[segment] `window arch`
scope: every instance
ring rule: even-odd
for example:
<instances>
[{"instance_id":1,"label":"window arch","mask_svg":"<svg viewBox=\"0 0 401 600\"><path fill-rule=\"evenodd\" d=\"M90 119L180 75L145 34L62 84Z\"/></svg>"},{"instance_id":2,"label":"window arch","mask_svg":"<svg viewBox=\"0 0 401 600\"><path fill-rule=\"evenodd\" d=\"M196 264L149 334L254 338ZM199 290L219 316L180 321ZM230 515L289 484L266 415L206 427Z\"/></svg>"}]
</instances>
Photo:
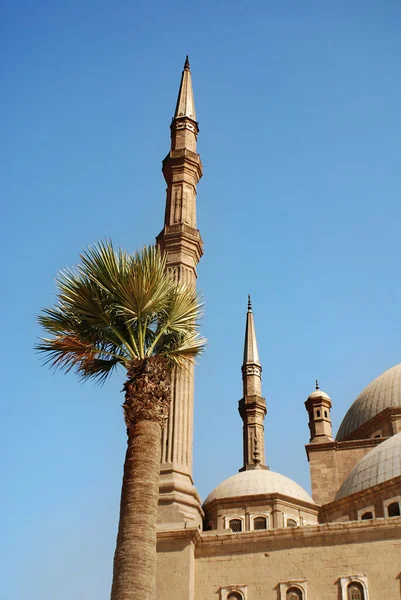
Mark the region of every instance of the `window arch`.
<instances>
[{"instance_id":1,"label":"window arch","mask_svg":"<svg viewBox=\"0 0 401 600\"><path fill-rule=\"evenodd\" d=\"M363 586L358 582L352 582L348 585L347 590L347 600L365 600L364 592L363 590Z\"/></svg>"},{"instance_id":2,"label":"window arch","mask_svg":"<svg viewBox=\"0 0 401 600\"><path fill-rule=\"evenodd\" d=\"M387 507L388 515L389 517L393 517L400 516L400 506L399 502L391 502Z\"/></svg>"},{"instance_id":3,"label":"window arch","mask_svg":"<svg viewBox=\"0 0 401 600\"><path fill-rule=\"evenodd\" d=\"M231 585L229 586L220 588L219 600L246 600L247 596L247 585Z\"/></svg>"},{"instance_id":4,"label":"window arch","mask_svg":"<svg viewBox=\"0 0 401 600\"><path fill-rule=\"evenodd\" d=\"M361 515L361 519L364 520L374 519L373 518L373 513L370 511L366 511Z\"/></svg>"},{"instance_id":5,"label":"window arch","mask_svg":"<svg viewBox=\"0 0 401 600\"><path fill-rule=\"evenodd\" d=\"M292 586L287 590L286 595L286 600L303 600L303 594L301 590L297 587Z\"/></svg>"},{"instance_id":6,"label":"window arch","mask_svg":"<svg viewBox=\"0 0 401 600\"><path fill-rule=\"evenodd\" d=\"M253 529L256 530L263 530L267 529L267 518L264 516L258 516L253 519Z\"/></svg>"},{"instance_id":7,"label":"window arch","mask_svg":"<svg viewBox=\"0 0 401 600\"><path fill-rule=\"evenodd\" d=\"M291 518L287 518L286 523L286 527L298 527L298 524L296 520Z\"/></svg>"},{"instance_id":8,"label":"window arch","mask_svg":"<svg viewBox=\"0 0 401 600\"><path fill-rule=\"evenodd\" d=\"M243 520L234 518L229 521L229 527L232 532L241 532L242 530L242 521Z\"/></svg>"}]
</instances>

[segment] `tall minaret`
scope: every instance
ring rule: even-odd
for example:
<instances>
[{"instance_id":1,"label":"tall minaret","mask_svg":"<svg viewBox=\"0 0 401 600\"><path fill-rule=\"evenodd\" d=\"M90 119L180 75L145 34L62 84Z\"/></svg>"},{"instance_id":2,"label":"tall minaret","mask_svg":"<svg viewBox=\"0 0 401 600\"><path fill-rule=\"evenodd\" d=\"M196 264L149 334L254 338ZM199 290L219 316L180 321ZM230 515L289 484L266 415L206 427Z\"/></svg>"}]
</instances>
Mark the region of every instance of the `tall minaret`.
<instances>
[{"instance_id":1,"label":"tall minaret","mask_svg":"<svg viewBox=\"0 0 401 600\"><path fill-rule=\"evenodd\" d=\"M179 281L196 285L196 267L203 253L203 243L196 225L196 187L202 175L202 166L200 157L196 152L196 145L199 128L196 117L189 60L186 56L174 117L171 124L171 150L163 162L162 170L167 184L164 228L157 237L157 243L167 254L168 269L173 270ZM186 373L174 374L172 388L172 404L168 423L162 435L161 471L158 521L162 527L183 527L201 524L203 515L199 496L193 484L192 475L194 382L194 369L190 368Z\"/></svg>"},{"instance_id":2,"label":"tall minaret","mask_svg":"<svg viewBox=\"0 0 401 600\"><path fill-rule=\"evenodd\" d=\"M250 297L248 295L248 309L246 319L244 353L242 369L243 389L243 397L239 402L239 411L243 421L243 447L244 465L241 470L246 470L258 468L267 468L265 464L264 431L264 420L266 413L266 401L261 395L261 378L262 368L259 360L254 319Z\"/></svg>"}]
</instances>

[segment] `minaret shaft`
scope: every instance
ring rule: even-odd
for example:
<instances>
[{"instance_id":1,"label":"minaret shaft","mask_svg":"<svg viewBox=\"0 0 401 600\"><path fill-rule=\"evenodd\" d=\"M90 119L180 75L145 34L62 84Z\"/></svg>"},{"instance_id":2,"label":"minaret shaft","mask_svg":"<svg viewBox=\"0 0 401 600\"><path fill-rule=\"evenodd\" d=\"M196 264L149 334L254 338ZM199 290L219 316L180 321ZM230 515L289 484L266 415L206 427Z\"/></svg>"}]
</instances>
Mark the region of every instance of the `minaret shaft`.
<instances>
[{"instance_id":1,"label":"minaret shaft","mask_svg":"<svg viewBox=\"0 0 401 600\"><path fill-rule=\"evenodd\" d=\"M186 60L180 86L175 113L171 126L171 150L163 162L162 170L167 184L164 226L157 238L157 243L167 255L167 268L174 271L177 281L196 285L196 268L203 252L203 245L200 234L196 227L196 186L202 175L202 164L196 150L198 127L196 120L191 77L188 60ZM183 373L173 372L171 409L167 425L162 434L161 469L158 522L175 528L184 527L184 523L189 522L191 526L200 524L203 516L199 498L192 479L193 434L194 382L194 367L190 368Z\"/></svg>"},{"instance_id":2,"label":"minaret shaft","mask_svg":"<svg viewBox=\"0 0 401 600\"><path fill-rule=\"evenodd\" d=\"M266 468L265 463L264 420L266 413L266 402L261 393L261 377L262 369L259 359L256 337L256 333L253 314L249 297L245 332L244 355L242 368L243 388L243 397L239 402L239 410L243 423L243 455L244 465L242 470L247 470L257 468Z\"/></svg>"}]
</instances>

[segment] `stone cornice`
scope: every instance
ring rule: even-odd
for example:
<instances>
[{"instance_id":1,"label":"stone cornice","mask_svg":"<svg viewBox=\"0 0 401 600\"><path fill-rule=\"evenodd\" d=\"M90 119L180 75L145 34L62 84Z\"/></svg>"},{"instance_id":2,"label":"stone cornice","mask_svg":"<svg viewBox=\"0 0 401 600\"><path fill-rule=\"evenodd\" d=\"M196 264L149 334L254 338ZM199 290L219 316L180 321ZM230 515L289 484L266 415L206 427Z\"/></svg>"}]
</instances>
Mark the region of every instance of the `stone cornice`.
<instances>
[{"instance_id":1,"label":"stone cornice","mask_svg":"<svg viewBox=\"0 0 401 600\"><path fill-rule=\"evenodd\" d=\"M203 254L203 242L199 230L192 227L184 223L178 223L180 224L166 225L156 238L157 243L166 251L168 250L178 252L182 251L194 257L195 263L197 264ZM181 264L181 257L178 257L177 264ZM169 266L175 264L170 259Z\"/></svg>"},{"instance_id":2,"label":"stone cornice","mask_svg":"<svg viewBox=\"0 0 401 600\"><path fill-rule=\"evenodd\" d=\"M183 149L173 150L166 156L162 163L162 172L167 182L170 182L170 172L175 169L191 168L191 172L196 172L196 183L201 179L203 172L203 166L200 157L200 155L184 147Z\"/></svg>"},{"instance_id":3,"label":"stone cornice","mask_svg":"<svg viewBox=\"0 0 401 600\"><path fill-rule=\"evenodd\" d=\"M207 513L217 506L222 506L227 507L231 505L236 505L238 504L247 505L270 502L279 502L290 507L305 508L312 511L317 514L319 509L319 505L307 502L303 500L291 498L291 497L275 492L276 493L264 494L257 494L250 496L239 496L227 498L216 498L207 504Z\"/></svg>"},{"instance_id":4,"label":"stone cornice","mask_svg":"<svg viewBox=\"0 0 401 600\"><path fill-rule=\"evenodd\" d=\"M255 408L259 408L263 410L265 415L267 411L266 406L266 400L264 397L257 395L246 395L238 401L240 415L241 413L241 409L249 410Z\"/></svg>"},{"instance_id":5,"label":"stone cornice","mask_svg":"<svg viewBox=\"0 0 401 600\"><path fill-rule=\"evenodd\" d=\"M157 541L160 542L171 541L184 540L198 544L201 540L201 533L199 529L191 527L192 528L179 529L161 530L163 529L157 531Z\"/></svg>"},{"instance_id":6,"label":"stone cornice","mask_svg":"<svg viewBox=\"0 0 401 600\"><path fill-rule=\"evenodd\" d=\"M306 452L309 460L309 451L317 452L321 452L331 450L339 451L344 450L358 448L373 448L383 442L386 438L367 438L365 439L360 439L340 441L335 440L321 443L312 443L305 445Z\"/></svg>"}]
</instances>

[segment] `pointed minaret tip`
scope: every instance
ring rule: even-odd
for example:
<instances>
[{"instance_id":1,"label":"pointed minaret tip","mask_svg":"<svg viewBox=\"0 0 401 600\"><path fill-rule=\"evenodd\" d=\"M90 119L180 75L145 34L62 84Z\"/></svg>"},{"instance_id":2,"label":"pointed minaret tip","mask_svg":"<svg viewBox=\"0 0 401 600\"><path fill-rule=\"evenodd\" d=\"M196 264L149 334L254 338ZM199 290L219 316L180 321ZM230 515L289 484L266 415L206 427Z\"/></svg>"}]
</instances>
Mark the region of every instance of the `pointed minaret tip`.
<instances>
[{"instance_id":1,"label":"pointed minaret tip","mask_svg":"<svg viewBox=\"0 0 401 600\"><path fill-rule=\"evenodd\" d=\"M182 74L181 81L173 120L178 118L187 117L196 122L196 116L192 83L189 59L187 54L184 67Z\"/></svg>"},{"instance_id":2,"label":"pointed minaret tip","mask_svg":"<svg viewBox=\"0 0 401 600\"><path fill-rule=\"evenodd\" d=\"M318 379L316 379L315 382L315 389L318 390L320 389Z\"/></svg>"},{"instance_id":3,"label":"pointed minaret tip","mask_svg":"<svg viewBox=\"0 0 401 600\"><path fill-rule=\"evenodd\" d=\"M252 307L250 295L248 295L248 308L246 321L244 350L243 365L251 363L260 366L258 350L256 338L256 333L254 320L254 316L252 311Z\"/></svg>"}]
</instances>

